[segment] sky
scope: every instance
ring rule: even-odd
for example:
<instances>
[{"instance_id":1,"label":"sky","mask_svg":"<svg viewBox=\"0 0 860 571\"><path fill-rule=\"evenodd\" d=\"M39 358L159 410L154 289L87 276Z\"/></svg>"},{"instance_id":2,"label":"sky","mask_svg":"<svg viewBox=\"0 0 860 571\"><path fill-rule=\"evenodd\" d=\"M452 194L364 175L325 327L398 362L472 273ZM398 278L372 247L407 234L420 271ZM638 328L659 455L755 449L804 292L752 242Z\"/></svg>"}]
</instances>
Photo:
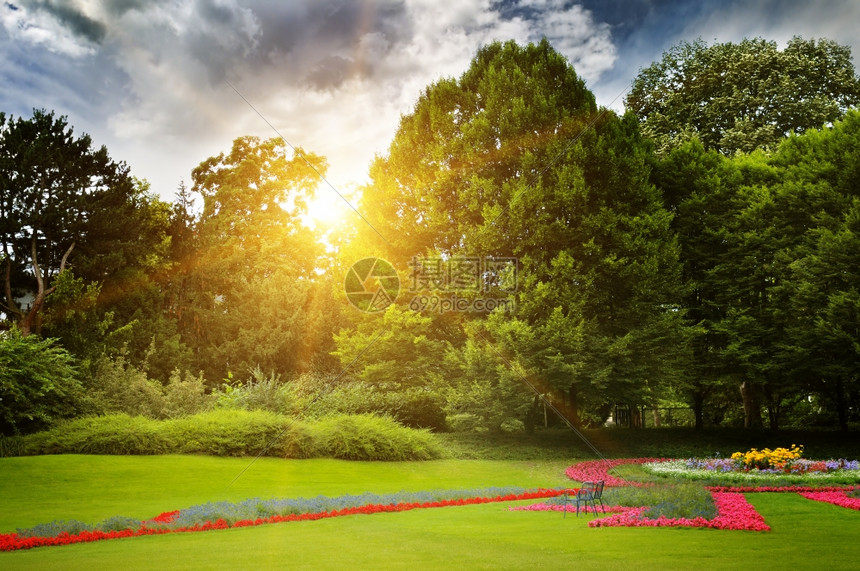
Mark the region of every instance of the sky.
<instances>
[{"instance_id":1,"label":"sky","mask_svg":"<svg viewBox=\"0 0 860 571\"><path fill-rule=\"evenodd\" d=\"M409 114L425 87L442 78L461 76L480 46L499 39L528 43L546 37L570 62L596 96L599 104L622 112L624 96L635 75L680 41L737 42L746 37L762 37L783 46L791 37L828 38L851 47L856 67L860 53L860 1L851 0L287 0L0 0L0 112L29 118L36 107L67 116L76 133L88 133L97 146L105 145L114 160L127 162L134 176L149 181L152 191L171 202L182 180L190 185L192 169L207 158L229 150L233 139L247 134L267 138L281 134L289 144L325 156L329 164L327 178L331 186L355 202L375 154L386 154L402 115ZM344 207L329 186L318 189L323 209Z\"/></svg>"}]
</instances>

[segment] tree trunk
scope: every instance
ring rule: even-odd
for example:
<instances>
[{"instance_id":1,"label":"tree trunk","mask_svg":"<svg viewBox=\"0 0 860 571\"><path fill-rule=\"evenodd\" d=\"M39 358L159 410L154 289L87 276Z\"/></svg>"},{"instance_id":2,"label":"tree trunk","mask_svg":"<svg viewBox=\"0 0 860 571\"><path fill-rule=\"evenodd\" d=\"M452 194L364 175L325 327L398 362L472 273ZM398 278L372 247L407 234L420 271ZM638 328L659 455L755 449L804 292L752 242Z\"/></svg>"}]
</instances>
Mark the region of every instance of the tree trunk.
<instances>
[{"instance_id":1,"label":"tree trunk","mask_svg":"<svg viewBox=\"0 0 860 571\"><path fill-rule=\"evenodd\" d=\"M848 422L847 405L845 396L844 385L842 379L839 379L836 386L837 391L836 392L835 397L837 408L838 421L840 432L844 433L848 433Z\"/></svg>"},{"instance_id":2,"label":"tree trunk","mask_svg":"<svg viewBox=\"0 0 860 571\"><path fill-rule=\"evenodd\" d=\"M769 426L770 430L775 431L779 431L779 405L768 405L767 410L768 414Z\"/></svg>"},{"instance_id":3,"label":"tree trunk","mask_svg":"<svg viewBox=\"0 0 860 571\"><path fill-rule=\"evenodd\" d=\"M568 411L568 419L574 427L578 429L581 428L581 423L578 411L578 401L575 387L571 385L568 391L569 402Z\"/></svg>"},{"instance_id":4,"label":"tree trunk","mask_svg":"<svg viewBox=\"0 0 860 571\"><path fill-rule=\"evenodd\" d=\"M740 391L743 399L744 415L745 420L744 425L746 429L755 428L760 428L762 424L761 412L758 400L754 392L754 387L748 381L744 381L740 386Z\"/></svg>"},{"instance_id":5,"label":"tree trunk","mask_svg":"<svg viewBox=\"0 0 860 571\"><path fill-rule=\"evenodd\" d=\"M19 322L19 326L22 336L26 337L32 333L40 333L40 327L41 317L39 313L46 299L57 287L46 288L47 274L44 277L38 262L36 243L36 233L34 230L31 242L31 263L37 284L37 290L34 301L31 307ZM75 242L73 242L63 255L57 275L58 277L64 271L69 256L75 246Z\"/></svg>"},{"instance_id":6,"label":"tree trunk","mask_svg":"<svg viewBox=\"0 0 860 571\"><path fill-rule=\"evenodd\" d=\"M10 321L14 319L20 321L22 317L22 314L12 294L11 281L11 271L12 267L11 258L8 253L4 252L1 254L5 259L4 295L5 304L2 306L2 310L6 313L6 318Z\"/></svg>"},{"instance_id":7,"label":"tree trunk","mask_svg":"<svg viewBox=\"0 0 860 571\"><path fill-rule=\"evenodd\" d=\"M695 421L695 430L699 431L703 430L704 424L703 418L704 412L704 396L702 391L696 391L693 396L693 402L692 402Z\"/></svg>"}]
</instances>

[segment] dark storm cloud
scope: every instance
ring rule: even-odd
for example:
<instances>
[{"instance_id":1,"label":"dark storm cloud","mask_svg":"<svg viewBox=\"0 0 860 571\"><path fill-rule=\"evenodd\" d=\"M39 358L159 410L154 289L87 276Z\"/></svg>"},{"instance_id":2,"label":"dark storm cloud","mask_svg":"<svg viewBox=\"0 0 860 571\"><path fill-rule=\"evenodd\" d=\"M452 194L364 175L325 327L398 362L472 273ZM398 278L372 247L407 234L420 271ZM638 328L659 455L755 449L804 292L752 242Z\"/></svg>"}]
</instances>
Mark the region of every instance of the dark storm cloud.
<instances>
[{"instance_id":1,"label":"dark storm cloud","mask_svg":"<svg viewBox=\"0 0 860 571\"><path fill-rule=\"evenodd\" d=\"M292 3L288 6L278 6L265 2L255 3L254 10L259 19L261 32L258 49L260 56L284 69L287 82L296 85L308 83L310 87L323 90L335 88L351 77L371 77L379 70L368 61L368 56L380 58L410 41L413 36L413 22L403 1L392 2L336 0ZM376 50L368 55L369 46Z\"/></svg>"},{"instance_id":2,"label":"dark storm cloud","mask_svg":"<svg viewBox=\"0 0 860 571\"><path fill-rule=\"evenodd\" d=\"M242 7L234 3L224 3L218 4L204 0L198 0L192 3L189 19L192 25L186 25L182 36L177 38L181 46L206 68L209 81L213 85L223 84L230 69L254 63L260 34L259 21L251 8Z\"/></svg>"},{"instance_id":3,"label":"dark storm cloud","mask_svg":"<svg viewBox=\"0 0 860 571\"><path fill-rule=\"evenodd\" d=\"M92 19L68 2L49 1L34 1L21 3L22 5L51 15L77 36L99 45L106 35L106 27L104 23Z\"/></svg>"},{"instance_id":4,"label":"dark storm cloud","mask_svg":"<svg viewBox=\"0 0 860 571\"><path fill-rule=\"evenodd\" d=\"M156 6L165 4L168 0L112 0L105 3L104 8L107 13L115 17L119 17L129 12L136 11L143 12Z\"/></svg>"}]
</instances>

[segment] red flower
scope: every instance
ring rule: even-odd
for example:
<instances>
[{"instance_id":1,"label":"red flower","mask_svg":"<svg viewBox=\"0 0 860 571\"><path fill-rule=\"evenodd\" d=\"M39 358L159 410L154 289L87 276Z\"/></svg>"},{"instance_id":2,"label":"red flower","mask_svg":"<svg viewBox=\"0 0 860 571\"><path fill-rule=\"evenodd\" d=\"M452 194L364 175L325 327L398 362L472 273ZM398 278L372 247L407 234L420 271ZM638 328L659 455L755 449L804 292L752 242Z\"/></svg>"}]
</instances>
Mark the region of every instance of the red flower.
<instances>
[{"instance_id":1,"label":"red flower","mask_svg":"<svg viewBox=\"0 0 860 571\"><path fill-rule=\"evenodd\" d=\"M819 491L801 492L799 495L812 500L830 503L839 506L851 509L860 510L860 498L855 498L847 496L844 490L839 491Z\"/></svg>"},{"instance_id":2,"label":"red flower","mask_svg":"<svg viewBox=\"0 0 860 571\"><path fill-rule=\"evenodd\" d=\"M595 519L588 523L590 527L624 526L629 527L700 527L733 530L770 531L769 527L761 516L742 494L738 493L718 492L712 492L717 511L717 516L711 520L700 517L691 519L685 518L667 518L663 516L655 519L644 518L640 516L647 508L642 507L631 508L621 513L607 517Z\"/></svg>"}]
</instances>

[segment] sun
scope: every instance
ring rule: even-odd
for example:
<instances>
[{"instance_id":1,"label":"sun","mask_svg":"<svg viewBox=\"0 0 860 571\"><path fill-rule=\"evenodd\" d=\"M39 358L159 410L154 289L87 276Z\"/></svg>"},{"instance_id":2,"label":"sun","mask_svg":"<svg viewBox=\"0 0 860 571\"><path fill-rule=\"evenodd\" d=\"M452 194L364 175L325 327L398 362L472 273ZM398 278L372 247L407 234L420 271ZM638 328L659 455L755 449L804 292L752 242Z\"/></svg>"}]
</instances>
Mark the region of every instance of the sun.
<instances>
[{"instance_id":1,"label":"sun","mask_svg":"<svg viewBox=\"0 0 860 571\"><path fill-rule=\"evenodd\" d=\"M344 220L350 208L348 204L339 196L335 192L328 189L321 188L317 192L315 198L307 203L307 212L305 218L305 222L317 229L327 229L335 227Z\"/></svg>"}]
</instances>

